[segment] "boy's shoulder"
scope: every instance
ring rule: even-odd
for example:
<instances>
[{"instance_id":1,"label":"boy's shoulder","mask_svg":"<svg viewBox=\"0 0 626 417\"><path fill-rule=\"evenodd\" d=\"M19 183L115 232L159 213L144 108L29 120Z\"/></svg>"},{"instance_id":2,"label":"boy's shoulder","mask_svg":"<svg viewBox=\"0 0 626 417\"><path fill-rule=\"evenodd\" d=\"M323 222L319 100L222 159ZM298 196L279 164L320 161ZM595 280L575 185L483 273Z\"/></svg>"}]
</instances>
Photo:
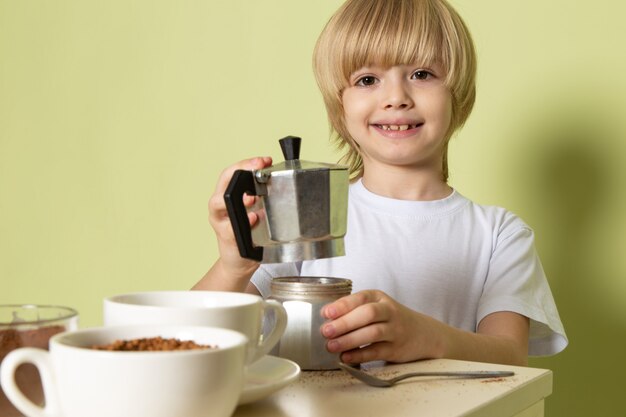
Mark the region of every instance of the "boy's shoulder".
<instances>
[{"instance_id":1,"label":"boy's shoulder","mask_svg":"<svg viewBox=\"0 0 626 417\"><path fill-rule=\"evenodd\" d=\"M482 220L488 223L495 229L502 233L511 232L522 229L533 231L530 227L522 218L512 211L503 207L495 205L480 204L465 197L462 197L468 201L468 210L471 210L473 215Z\"/></svg>"}]
</instances>

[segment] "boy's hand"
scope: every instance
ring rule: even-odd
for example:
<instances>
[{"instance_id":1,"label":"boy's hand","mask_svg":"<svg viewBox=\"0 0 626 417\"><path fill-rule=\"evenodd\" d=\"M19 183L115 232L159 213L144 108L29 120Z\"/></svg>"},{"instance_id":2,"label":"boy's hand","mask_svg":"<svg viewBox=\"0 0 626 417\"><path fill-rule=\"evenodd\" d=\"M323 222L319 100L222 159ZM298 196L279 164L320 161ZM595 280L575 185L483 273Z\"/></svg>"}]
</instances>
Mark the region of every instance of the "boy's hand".
<instances>
[{"instance_id":1,"label":"boy's hand","mask_svg":"<svg viewBox=\"0 0 626 417\"><path fill-rule=\"evenodd\" d=\"M405 362L419 359L436 357L437 323L434 319L409 309L397 302L382 291L374 290L367 290L346 296L322 308L322 316L330 320L321 327L322 334L328 339L327 348L330 352L342 352L341 361L349 363L360 363L375 360L385 360L391 362Z\"/></svg>"},{"instance_id":2,"label":"boy's hand","mask_svg":"<svg viewBox=\"0 0 626 417\"><path fill-rule=\"evenodd\" d=\"M209 221L216 234L220 256L219 263L223 273L227 276L240 277L248 277L258 268L259 263L253 260L242 258L239 252L224 200L224 194L235 170L256 170L264 168L271 165L272 161L271 157L258 157L241 161L227 168L221 173L215 190L208 203L209 215ZM255 201L256 197L252 196L244 196L244 205L249 208ZM249 213L248 216L251 226L255 225L258 220L256 213Z\"/></svg>"},{"instance_id":3,"label":"boy's hand","mask_svg":"<svg viewBox=\"0 0 626 417\"><path fill-rule=\"evenodd\" d=\"M323 307L322 316L330 320L321 327L322 334L328 339L327 348L330 352L341 352L341 360L348 363L360 363L375 360L383 360L391 362L404 362L422 359L446 357L456 359L509 364L523 366L527 364L529 324L529 318L510 311L501 311L492 313L481 319L476 333L455 328L433 318L405 307L380 290L367 290L346 296Z\"/></svg>"}]
</instances>

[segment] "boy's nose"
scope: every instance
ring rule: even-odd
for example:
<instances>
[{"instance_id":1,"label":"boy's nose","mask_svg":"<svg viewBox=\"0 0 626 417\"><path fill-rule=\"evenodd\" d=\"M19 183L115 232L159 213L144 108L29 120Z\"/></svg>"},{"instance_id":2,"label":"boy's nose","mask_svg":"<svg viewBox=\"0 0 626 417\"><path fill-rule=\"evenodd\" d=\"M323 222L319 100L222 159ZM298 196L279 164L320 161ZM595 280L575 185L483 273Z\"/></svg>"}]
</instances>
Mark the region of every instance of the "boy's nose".
<instances>
[{"instance_id":1,"label":"boy's nose","mask_svg":"<svg viewBox=\"0 0 626 417\"><path fill-rule=\"evenodd\" d=\"M388 84L385 89L385 93L383 101L383 106L385 109L404 108L408 108L413 105L413 101L408 91L406 86L401 82L394 82Z\"/></svg>"}]
</instances>

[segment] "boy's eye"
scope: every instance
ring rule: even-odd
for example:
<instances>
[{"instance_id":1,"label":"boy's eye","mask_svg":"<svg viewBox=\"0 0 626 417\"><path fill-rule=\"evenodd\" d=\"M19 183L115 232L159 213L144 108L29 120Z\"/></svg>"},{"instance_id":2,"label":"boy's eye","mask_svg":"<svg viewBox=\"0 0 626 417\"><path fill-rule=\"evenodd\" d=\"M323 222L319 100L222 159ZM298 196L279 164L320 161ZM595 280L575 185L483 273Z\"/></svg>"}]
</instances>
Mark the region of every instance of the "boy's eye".
<instances>
[{"instance_id":1,"label":"boy's eye","mask_svg":"<svg viewBox=\"0 0 626 417\"><path fill-rule=\"evenodd\" d=\"M424 80L428 79L428 78L433 75L429 72L425 70L419 70L415 72L414 72L412 76L413 79Z\"/></svg>"},{"instance_id":2,"label":"boy's eye","mask_svg":"<svg viewBox=\"0 0 626 417\"><path fill-rule=\"evenodd\" d=\"M365 76L360 78L356 81L356 85L359 86L370 86L375 84L377 80L375 77L371 76Z\"/></svg>"}]
</instances>

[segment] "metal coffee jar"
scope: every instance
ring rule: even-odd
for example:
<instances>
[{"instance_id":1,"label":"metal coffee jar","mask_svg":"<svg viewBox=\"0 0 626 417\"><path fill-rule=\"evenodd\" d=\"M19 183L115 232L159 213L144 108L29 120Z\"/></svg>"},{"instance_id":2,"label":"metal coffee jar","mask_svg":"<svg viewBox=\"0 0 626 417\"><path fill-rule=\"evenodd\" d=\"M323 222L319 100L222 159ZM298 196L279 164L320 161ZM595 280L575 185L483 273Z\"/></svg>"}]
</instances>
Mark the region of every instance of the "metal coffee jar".
<instances>
[{"instance_id":1,"label":"metal coffee jar","mask_svg":"<svg viewBox=\"0 0 626 417\"><path fill-rule=\"evenodd\" d=\"M224 199L241 257L268 263L291 262L345 255L343 238L346 232L349 174L346 166L304 161L299 159L301 141L299 137L288 136L279 141L285 158L285 162L255 171L235 170L224 195ZM259 221L254 228L250 227L247 210L243 202L244 194L258 196L254 205L249 210L257 213Z\"/></svg>"},{"instance_id":2,"label":"metal coffee jar","mask_svg":"<svg viewBox=\"0 0 626 417\"><path fill-rule=\"evenodd\" d=\"M326 350L326 340L321 333L321 326L326 321L320 314L321 308L325 305L351 293L352 287L352 281L348 279L324 277L286 277L282 278L274 278L271 284L271 298L281 302L287 312L288 320L285 332L271 354L295 361L303 370L325 370L338 368L339 355L331 353Z\"/></svg>"}]
</instances>

